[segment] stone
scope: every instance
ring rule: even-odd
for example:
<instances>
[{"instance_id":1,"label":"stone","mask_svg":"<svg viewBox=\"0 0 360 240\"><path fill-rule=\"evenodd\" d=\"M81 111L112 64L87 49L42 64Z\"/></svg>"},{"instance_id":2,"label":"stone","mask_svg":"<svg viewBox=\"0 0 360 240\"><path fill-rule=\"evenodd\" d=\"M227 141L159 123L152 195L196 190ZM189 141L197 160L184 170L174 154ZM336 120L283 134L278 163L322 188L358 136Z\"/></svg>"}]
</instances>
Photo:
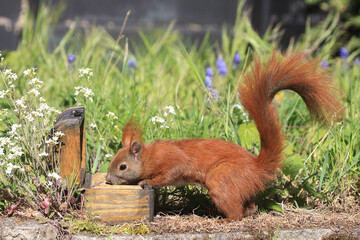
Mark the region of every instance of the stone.
<instances>
[{"instance_id":1,"label":"stone","mask_svg":"<svg viewBox=\"0 0 360 240\"><path fill-rule=\"evenodd\" d=\"M49 223L43 224L39 224L36 220L31 220L21 221L10 218L7 218L5 222L4 219L0 219L0 239L3 240L33 240L31 239L38 240L45 240L49 239L50 240L57 239L58 231L56 227Z\"/></svg>"},{"instance_id":2,"label":"stone","mask_svg":"<svg viewBox=\"0 0 360 240\"><path fill-rule=\"evenodd\" d=\"M330 234L335 233L332 230L328 229L303 229L299 230L279 230L277 234L275 231L274 235L275 235L277 240L321 240L327 236L332 235Z\"/></svg>"}]
</instances>

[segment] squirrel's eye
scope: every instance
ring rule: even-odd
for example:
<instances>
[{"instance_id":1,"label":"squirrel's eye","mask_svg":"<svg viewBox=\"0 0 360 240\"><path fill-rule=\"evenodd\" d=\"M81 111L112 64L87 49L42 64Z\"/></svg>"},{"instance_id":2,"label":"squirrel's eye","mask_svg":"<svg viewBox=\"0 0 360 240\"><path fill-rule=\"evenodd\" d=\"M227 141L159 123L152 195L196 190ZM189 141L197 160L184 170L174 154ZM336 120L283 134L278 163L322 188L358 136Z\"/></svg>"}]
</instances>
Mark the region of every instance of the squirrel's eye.
<instances>
[{"instance_id":1,"label":"squirrel's eye","mask_svg":"<svg viewBox=\"0 0 360 240\"><path fill-rule=\"evenodd\" d=\"M127 166L125 164L121 164L123 165L120 165L120 170L125 170Z\"/></svg>"}]
</instances>

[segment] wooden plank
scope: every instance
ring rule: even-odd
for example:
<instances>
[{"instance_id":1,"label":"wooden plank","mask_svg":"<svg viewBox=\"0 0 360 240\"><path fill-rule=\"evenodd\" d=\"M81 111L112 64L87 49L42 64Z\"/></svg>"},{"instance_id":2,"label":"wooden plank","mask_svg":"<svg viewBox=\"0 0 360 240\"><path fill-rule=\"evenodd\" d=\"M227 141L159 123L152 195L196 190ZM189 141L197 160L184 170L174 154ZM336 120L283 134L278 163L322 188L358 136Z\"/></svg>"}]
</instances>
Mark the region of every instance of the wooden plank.
<instances>
[{"instance_id":1,"label":"wooden plank","mask_svg":"<svg viewBox=\"0 0 360 240\"><path fill-rule=\"evenodd\" d=\"M85 131L84 124L85 112L84 107L80 106L75 107L71 107L66 109L56 118L54 127L54 131L60 131L66 135L61 137L60 160L60 174L62 178L64 183L76 181L80 186L83 183L85 175L86 170L85 165Z\"/></svg>"},{"instance_id":2,"label":"wooden plank","mask_svg":"<svg viewBox=\"0 0 360 240\"><path fill-rule=\"evenodd\" d=\"M90 211L96 214L100 217L101 221L113 224L119 223L125 221L129 221L142 218L147 218L152 220L153 216L153 196L154 192L153 189L147 189L145 190L136 185L111 185L105 184L106 173L95 173L91 178L90 189L86 189L85 194L85 208Z\"/></svg>"}]
</instances>

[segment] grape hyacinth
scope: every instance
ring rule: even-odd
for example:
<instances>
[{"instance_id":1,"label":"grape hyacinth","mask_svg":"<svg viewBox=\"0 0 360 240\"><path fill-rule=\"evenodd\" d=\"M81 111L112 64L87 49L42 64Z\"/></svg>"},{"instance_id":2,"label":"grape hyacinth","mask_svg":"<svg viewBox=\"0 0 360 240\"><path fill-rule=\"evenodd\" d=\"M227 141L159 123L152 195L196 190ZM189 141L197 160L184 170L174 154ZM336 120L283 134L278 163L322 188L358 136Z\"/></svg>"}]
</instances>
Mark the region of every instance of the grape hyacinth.
<instances>
[{"instance_id":1,"label":"grape hyacinth","mask_svg":"<svg viewBox=\"0 0 360 240\"><path fill-rule=\"evenodd\" d=\"M226 74L228 70L225 62L222 57L218 57L217 62L216 60L216 65L218 69L220 75L226 75Z\"/></svg>"},{"instance_id":2,"label":"grape hyacinth","mask_svg":"<svg viewBox=\"0 0 360 240\"><path fill-rule=\"evenodd\" d=\"M212 80L210 76L206 76L205 79L204 84L207 89L210 90L212 89Z\"/></svg>"},{"instance_id":3,"label":"grape hyacinth","mask_svg":"<svg viewBox=\"0 0 360 240\"><path fill-rule=\"evenodd\" d=\"M236 52L233 59L233 64L236 68L240 63L241 61L241 57L239 53L237 52Z\"/></svg>"},{"instance_id":4,"label":"grape hyacinth","mask_svg":"<svg viewBox=\"0 0 360 240\"><path fill-rule=\"evenodd\" d=\"M330 67L329 66L328 62L326 60L322 60L320 65L322 66L320 67L326 68Z\"/></svg>"},{"instance_id":5,"label":"grape hyacinth","mask_svg":"<svg viewBox=\"0 0 360 240\"><path fill-rule=\"evenodd\" d=\"M213 77L214 73L214 72L211 67L207 67L209 68L206 68L206 76L211 77L209 78Z\"/></svg>"},{"instance_id":6,"label":"grape hyacinth","mask_svg":"<svg viewBox=\"0 0 360 240\"><path fill-rule=\"evenodd\" d=\"M131 68L136 68L136 63L135 59L129 59L128 62L128 67Z\"/></svg>"},{"instance_id":7,"label":"grape hyacinth","mask_svg":"<svg viewBox=\"0 0 360 240\"><path fill-rule=\"evenodd\" d=\"M218 97L219 99L218 92L216 89L212 89L211 94L211 95L215 102L218 102Z\"/></svg>"},{"instance_id":8,"label":"grape hyacinth","mask_svg":"<svg viewBox=\"0 0 360 240\"><path fill-rule=\"evenodd\" d=\"M349 55L349 54L346 48L345 47L341 47L339 51L339 55L341 59L347 59Z\"/></svg>"},{"instance_id":9,"label":"grape hyacinth","mask_svg":"<svg viewBox=\"0 0 360 240\"><path fill-rule=\"evenodd\" d=\"M211 96L214 100L216 103L218 100L218 93L216 89L213 89L212 84L212 77L214 74L214 73L211 68L212 67L208 67L205 72L206 76L205 77L204 84L206 88L210 93ZM221 61L223 61L221 57L219 58L218 57L217 65L219 60L220 59L219 65L220 64L221 66ZM207 99L208 103L209 101L209 96Z\"/></svg>"},{"instance_id":10,"label":"grape hyacinth","mask_svg":"<svg viewBox=\"0 0 360 240\"><path fill-rule=\"evenodd\" d=\"M355 65L360 65L360 58L358 57L354 59L353 62Z\"/></svg>"},{"instance_id":11,"label":"grape hyacinth","mask_svg":"<svg viewBox=\"0 0 360 240\"><path fill-rule=\"evenodd\" d=\"M69 53L71 54L68 54L68 56L67 60L69 64L73 63L75 60L75 55L73 53Z\"/></svg>"}]
</instances>

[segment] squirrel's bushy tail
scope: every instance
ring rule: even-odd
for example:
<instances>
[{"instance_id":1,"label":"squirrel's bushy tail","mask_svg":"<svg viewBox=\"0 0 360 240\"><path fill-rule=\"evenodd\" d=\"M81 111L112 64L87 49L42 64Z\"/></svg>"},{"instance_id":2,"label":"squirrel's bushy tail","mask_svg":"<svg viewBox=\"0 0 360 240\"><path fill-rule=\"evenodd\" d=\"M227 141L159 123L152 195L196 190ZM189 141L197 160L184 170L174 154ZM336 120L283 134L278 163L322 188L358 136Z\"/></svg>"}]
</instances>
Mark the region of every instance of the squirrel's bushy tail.
<instances>
[{"instance_id":1,"label":"squirrel's bushy tail","mask_svg":"<svg viewBox=\"0 0 360 240\"><path fill-rule=\"evenodd\" d=\"M293 90L301 96L305 103L311 115L320 120L325 121L335 113L342 107L335 96L337 90L333 87L333 83L328 72L321 68L319 60L307 60L303 54L299 53L295 53L285 57L281 56L274 51L267 64L263 67L259 58L255 60L251 70L244 78L244 81L239 90L240 96L240 101L253 119L259 132L261 140L261 149L256 161L267 173L273 173L279 166L283 158L282 154L283 146L283 135L281 132L281 125L278 120L275 108L271 105L271 101L278 92L286 89Z\"/></svg>"}]
</instances>

